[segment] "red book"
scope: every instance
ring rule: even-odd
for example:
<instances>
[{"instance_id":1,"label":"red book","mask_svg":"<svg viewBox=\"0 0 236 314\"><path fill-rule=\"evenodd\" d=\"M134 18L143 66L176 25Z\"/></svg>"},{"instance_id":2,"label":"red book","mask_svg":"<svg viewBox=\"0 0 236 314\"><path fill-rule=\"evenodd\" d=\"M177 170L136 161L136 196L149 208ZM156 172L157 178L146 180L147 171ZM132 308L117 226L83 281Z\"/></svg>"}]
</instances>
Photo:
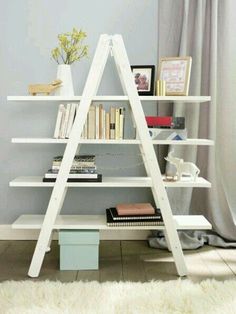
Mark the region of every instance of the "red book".
<instances>
[{"instance_id":1,"label":"red book","mask_svg":"<svg viewBox=\"0 0 236 314\"><path fill-rule=\"evenodd\" d=\"M161 127L162 126L167 127L171 127L172 122L173 118L172 116L146 116L146 121L148 126L157 126Z\"/></svg>"},{"instance_id":2,"label":"red book","mask_svg":"<svg viewBox=\"0 0 236 314\"><path fill-rule=\"evenodd\" d=\"M130 203L126 204L122 203L124 204L118 204L116 207L117 212L119 216L126 215L124 216L133 215L147 215L147 214L151 215L155 214L155 210L151 204L149 203Z\"/></svg>"}]
</instances>

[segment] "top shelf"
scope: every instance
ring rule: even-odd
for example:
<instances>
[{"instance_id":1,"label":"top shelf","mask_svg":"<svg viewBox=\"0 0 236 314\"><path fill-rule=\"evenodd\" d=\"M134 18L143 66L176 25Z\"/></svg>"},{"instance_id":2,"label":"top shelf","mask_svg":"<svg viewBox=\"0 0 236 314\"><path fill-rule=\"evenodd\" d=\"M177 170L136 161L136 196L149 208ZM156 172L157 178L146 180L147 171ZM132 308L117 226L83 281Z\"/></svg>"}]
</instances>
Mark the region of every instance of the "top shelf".
<instances>
[{"instance_id":1,"label":"top shelf","mask_svg":"<svg viewBox=\"0 0 236 314\"><path fill-rule=\"evenodd\" d=\"M143 101L150 101L173 102L196 103L201 103L210 101L212 97L208 96L140 96L140 100ZM24 101L24 102L29 101L64 101L75 101L79 102L81 100L81 96L8 96L7 99L9 101L19 102ZM128 96L124 96L109 95L105 96L95 96L92 101L102 101L106 102L113 101L128 101Z\"/></svg>"}]
</instances>

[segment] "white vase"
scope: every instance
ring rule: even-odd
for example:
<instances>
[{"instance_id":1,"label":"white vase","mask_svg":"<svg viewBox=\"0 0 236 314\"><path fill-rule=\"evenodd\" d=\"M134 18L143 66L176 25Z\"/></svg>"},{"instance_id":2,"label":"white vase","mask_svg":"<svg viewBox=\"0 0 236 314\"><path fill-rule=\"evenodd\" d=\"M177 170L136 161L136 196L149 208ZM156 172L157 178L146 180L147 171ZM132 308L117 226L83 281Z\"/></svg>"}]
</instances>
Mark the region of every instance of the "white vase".
<instances>
[{"instance_id":1,"label":"white vase","mask_svg":"<svg viewBox=\"0 0 236 314\"><path fill-rule=\"evenodd\" d=\"M55 95L64 96L72 96L74 95L74 91L72 77L71 70L71 66L66 64L61 64L59 65L58 66L57 75L57 79L59 79L62 81L62 85L56 90Z\"/></svg>"}]
</instances>

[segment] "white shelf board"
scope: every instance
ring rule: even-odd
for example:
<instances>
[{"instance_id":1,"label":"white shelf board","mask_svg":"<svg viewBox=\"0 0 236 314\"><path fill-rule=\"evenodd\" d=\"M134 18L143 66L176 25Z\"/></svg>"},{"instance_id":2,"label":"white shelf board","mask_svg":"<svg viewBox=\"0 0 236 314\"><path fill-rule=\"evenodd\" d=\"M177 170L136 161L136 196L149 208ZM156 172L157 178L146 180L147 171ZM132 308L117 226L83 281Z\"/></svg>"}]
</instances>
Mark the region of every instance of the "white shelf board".
<instances>
[{"instance_id":1,"label":"white shelf board","mask_svg":"<svg viewBox=\"0 0 236 314\"><path fill-rule=\"evenodd\" d=\"M147 177L103 177L103 182L68 182L67 185L69 187L151 187L152 185L151 178ZM11 181L9 185L12 187L53 187L55 183L53 182L42 182L43 177L39 176L28 176L26 177L22 176L18 177ZM170 182L164 182L164 186L173 188L180 187L190 187L207 188L211 188L211 183L204 178L198 177L196 181L191 181L186 177L180 181Z\"/></svg>"},{"instance_id":2,"label":"white shelf board","mask_svg":"<svg viewBox=\"0 0 236 314\"><path fill-rule=\"evenodd\" d=\"M103 177L101 182L68 182L67 185L69 187L150 187L152 186L151 179L148 177ZM19 177L10 182L10 186L15 187L53 187L55 183L53 182L42 182L43 177L39 176L34 176L32 177Z\"/></svg>"},{"instance_id":3,"label":"white shelf board","mask_svg":"<svg viewBox=\"0 0 236 314\"><path fill-rule=\"evenodd\" d=\"M106 219L105 215L59 215L56 220L54 227L54 229L85 229L114 230L118 229L119 230L123 229L130 230L163 230L165 226L140 226L118 227L108 227L106 224ZM187 215L189 216L181 215L173 216L176 223L176 227L180 230L197 229L201 230L206 229L210 229L212 228L211 224L207 221L205 217L200 215ZM21 215L12 225L12 229L40 229L43 223L44 215Z\"/></svg>"},{"instance_id":4,"label":"white shelf board","mask_svg":"<svg viewBox=\"0 0 236 314\"><path fill-rule=\"evenodd\" d=\"M214 145L214 141L213 140L205 139L189 139L185 140L153 140L153 144L156 145L197 145L210 146ZM25 144L66 144L68 143L68 139L45 138L44 138L12 138L12 143ZM80 139L78 143L87 144L141 144L140 140L133 139L113 140L98 139L94 140L88 139Z\"/></svg>"},{"instance_id":5,"label":"white shelf board","mask_svg":"<svg viewBox=\"0 0 236 314\"><path fill-rule=\"evenodd\" d=\"M198 177L195 182L189 179L191 178L187 177L182 177L181 180L177 181L164 181L164 186L167 187L173 188L182 187L190 187L207 188L211 188L211 183L205 179L201 177ZM163 176L163 179L165 179L165 176Z\"/></svg>"},{"instance_id":6,"label":"white shelf board","mask_svg":"<svg viewBox=\"0 0 236 314\"><path fill-rule=\"evenodd\" d=\"M211 96L140 96L140 100L143 101L154 101L169 102L173 102L198 103L207 102L211 100ZM19 102L25 101L23 102L31 101L29 102L36 101L45 101L45 103L49 101L75 101L79 102L81 100L81 96L8 96L7 99L9 101ZM101 96L97 95L99 96L94 96L93 101L128 101L128 96L110 95L103 96L102 94Z\"/></svg>"}]
</instances>

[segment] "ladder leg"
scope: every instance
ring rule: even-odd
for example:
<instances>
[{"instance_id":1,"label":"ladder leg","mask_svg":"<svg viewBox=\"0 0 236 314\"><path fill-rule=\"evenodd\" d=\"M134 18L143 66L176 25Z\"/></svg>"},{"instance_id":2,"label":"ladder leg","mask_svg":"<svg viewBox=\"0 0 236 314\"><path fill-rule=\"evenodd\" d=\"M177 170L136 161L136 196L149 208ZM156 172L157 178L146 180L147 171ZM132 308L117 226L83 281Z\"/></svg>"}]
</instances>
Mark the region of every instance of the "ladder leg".
<instances>
[{"instance_id":1,"label":"ladder leg","mask_svg":"<svg viewBox=\"0 0 236 314\"><path fill-rule=\"evenodd\" d=\"M46 249L45 253L49 253L51 250L51 243L53 238L54 232L54 230L52 230L49 240L48 245Z\"/></svg>"},{"instance_id":2,"label":"ladder leg","mask_svg":"<svg viewBox=\"0 0 236 314\"><path fill-rule=\"evenodd\" d=\"M77 114L74 121L68 142L66 146L59 172L53 189L44 220L38 240L31 263L28 274L31 277L38 277L49 241L52 230L57 216L64 200L63 197L66 192L66 188L67 180L79 142L91 103L100 83L101 79L110 50L110 36L101 34L93 60L83 92Z\"/></svg>"},{"instance_id":3,"label":"ladder leg","mask_svg":"<svg viewBox=\"0 0 236 314\"><path fill-rule=\"evenodd\" d=\"M171 248L169 240L168 235L165 229L164 232L163 230L164 235L167 245L168 250L171 252Z\"/></svg>"},{"instance_id":4,"label":"ladder leg","mask_svg":"<svg viewBox=\"0 0 236 314\"><path fill-rule=\"evenodd\" d=\"M44 221L41 230L36 246L34 253L29 270L28 275L31 277L38 277L42 264L45 254L45 253L50 251L51 242L52 240L53 226L57 216L60 212L67 192L67 188L65 188L59 203L57 201L56 203L56 198L52 200L50 200L49 205L50 205L45 215ZM51 201L55 201L53 205Z\"/></svg>"},{"instance_id":5,"label":"ladder leg","mask_svg":"<svg viewBox=\"0 0 236 314\"><path fill-rule=\"evenodd\" d=\"M144 155L144 164L148 174L150 175L152 182L152 191L155 202L157 205L159 203L163 218L164 223L169 240L169 244L174 258L177 271L180 276L184 276L187 274L187 270L175 223L172 213L168 198L162 178L152 141L149 135L147 126L143 110L131 70L130 65L123 41L121 35L114 35L112 39L113 47L113 53L120 78L124 87L124 89L127 93L130 103L139 138L140 139Z\"/></svg>"},{"instance_id":6,"label":"ladder leg","mask_svg":"<svg viewBox=\"0 0 236 314\"><path fill-rule=\"evenodd\" d=\"M65 197L67 192L67 187L66 187L61 200L57 213L57 215L59 215L64 202ZM46 249L46 253L50 252L51 250L51 243L53 239L54 230L52 230L49 240L48 245Z\"/></svg>"}]
</instances>

